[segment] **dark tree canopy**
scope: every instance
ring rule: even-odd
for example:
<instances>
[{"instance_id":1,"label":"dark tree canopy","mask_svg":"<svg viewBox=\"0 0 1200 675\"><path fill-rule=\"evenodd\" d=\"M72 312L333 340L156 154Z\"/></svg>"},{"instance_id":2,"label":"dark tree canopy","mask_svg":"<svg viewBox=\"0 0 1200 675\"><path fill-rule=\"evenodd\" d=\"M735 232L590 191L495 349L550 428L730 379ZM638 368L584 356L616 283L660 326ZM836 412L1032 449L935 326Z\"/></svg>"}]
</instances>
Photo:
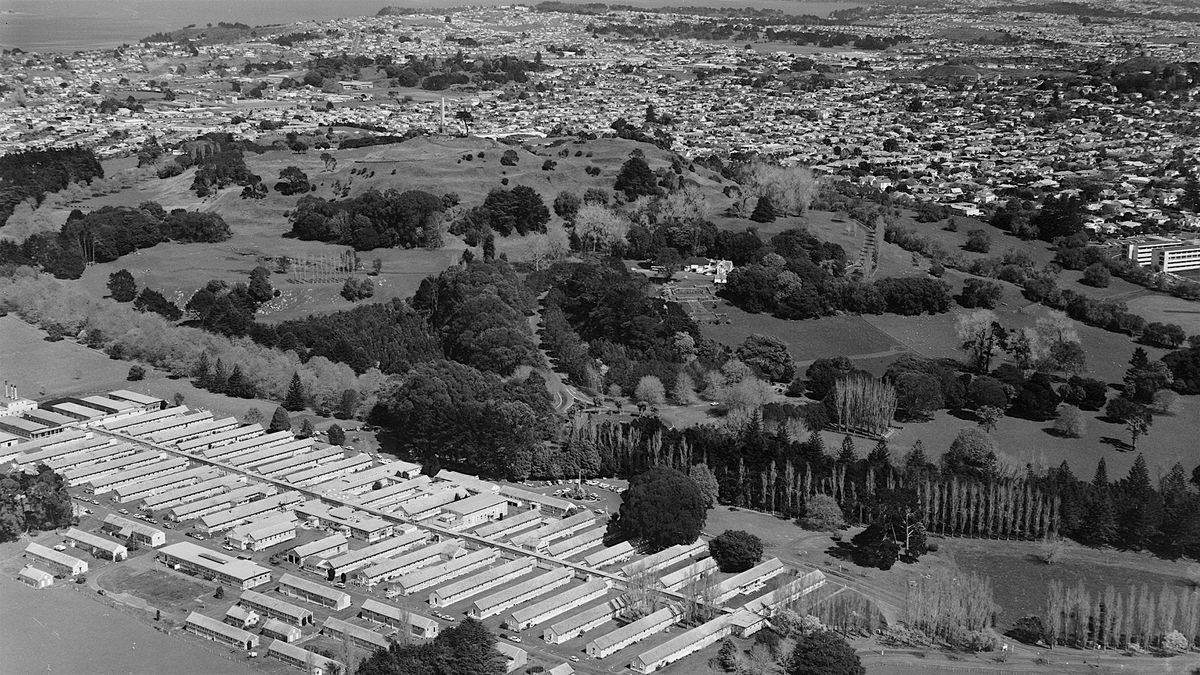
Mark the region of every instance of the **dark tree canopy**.
<instances>
[{"instance_id":1,"label":"dark tree canopy","mask_svg":"<svg viewBox=\"0 0 1200 675\"><path fill-rule=\"evenodd\" d=\"M392 189L382 192L372 189L358 196L338 201L329 201L311 194L301 197L291 217L291 235L303 240L316 240L352 246L357 251L399 246L404 248L440 246L440 227L444 205L440 198L428 192L413 190L402 192Z\"/></svg>"},{"instance_id":2,"label":"dark tree canopy","mask_svg":"<svg viewBox=\"0 0 1200 675\"><path fill-rule=\"evenodd\" d=\"M763 554L763 546L760 538L752 534L739 530L728 530L709 541L709 554L716 560L721 571L735 573L748 570L761 561Z\"/></svg>"},{"instance_id":3,"label":"dark tree canopy","mask_svg":"<svg viewBox=\"0 0 1200 675\"><path fill-rule=\"evenodd\" d=\"M386 649L380 649L359 664L354 675L503 675L506 671L506 660L496 647L496 638L479 620L467 618L457 624L443 629L435 639L429 642L410 644L395 642Z\"/></svg>"},{"instance_id":4,"label":"dark tree canopy","mask_svg":"<svg viewBox=\"0 0 1200 675\"><path fill-rule=\"evenodd\" d=\"M122 269L110 274L108 282L108 287L112 299L118 302L130 302L136 297L137 291L136 283L131 273L126 269Z\"/></svg>"},{"instance_id":5,"label":"dark tree canopy","mask_svg":"<svg viewBox=\"0 0 1200 675\"><path fill-rule=\"evenodd\" d=\"M778 338L757 334L752 334L739 346L736 352L736 357L761 374L765 379L775 382L789 382L795 377L795 364L789 352L786 344Z\"/></svg>"},{"instance_id":6,"label":"dark tree canopy","mask_svg":"<svg viewBox=\"0 0 1200 675\"><path fill-rule=\"evenodd\" d=\"M282 406L278 406L274 412L268 430L269 432L288 431L292 430L292 424L287 410Z\"/></svg>"},{"instance_id":7,"label":"dark tree canopy","mask_svg":"<svg viewBox=\"0 0 1200 675\"><path fill-rule=\"evenodd\" d=\"M634 477L629 487L622 495L622 504L617 518L613 520L612 527L624 537L639 542L649 550L660 550L676 544L691 544L699 537L707 516L705 500L695 482L679 471L660 466Z\"/></svg>"},{"instance_id":8,"label":"dark tree canopy","mask_svg":"<svg viewBox=\"0 0 1200 675\"><path fill-rule=\"evenodd\" d=\"M63 478L44 464L39 464L34 473L15 471L6 475L0 474L0 542L12 541L28 530L52 530L70 525L73 521L72 501Z\"/></svg>"},{"instance_id":9,"label":"dark tree canopy","mask_svg":"<svg viewBox=\"0 0 1200 675\"><path fill-rule=\"evenodd\" d=\"M831 631L817 631L798 637L792 653L785 666L785 674L790 675L865 675L866 671L854 650L843 638Z\"/></svg>"},{"instance_id":10,"label":"dark tree canopy","mask_svg":"<svg viewBox=\"0 0 1200 675\"><path fill-rule=\"evenodd\" d=\"M635 154L624 163L613 186L615 191L624 193L627 199L631 201L640 196L656 196L662 193L658 185L657 178L643 157Z\"/></svg>"}]
</instances>

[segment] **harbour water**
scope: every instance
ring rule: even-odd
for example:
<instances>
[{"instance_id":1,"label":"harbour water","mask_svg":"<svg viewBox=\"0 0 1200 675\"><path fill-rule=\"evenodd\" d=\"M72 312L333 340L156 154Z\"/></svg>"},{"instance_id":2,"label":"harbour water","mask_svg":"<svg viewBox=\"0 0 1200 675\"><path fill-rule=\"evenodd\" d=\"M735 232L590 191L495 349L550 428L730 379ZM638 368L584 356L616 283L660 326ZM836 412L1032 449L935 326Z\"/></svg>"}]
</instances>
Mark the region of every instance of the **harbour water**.
<instances>
[{"instance_id":1,"label":"harbour water","mask_svg":"<svg viewBox=\"0 0 1200 675\"><path fill-rule=\"evenodd\" d=\"M115 47L125 43L133 43L155 32L175 30L190 24L204 25L221 21L259 25L284 24L307 19L325 20L339 17L373 15L385 6L443 9L463 6L512 5L514 0L259 0L254 2L239 0L8 0L0 0L0 46L7 48L18 47L26 51L68 51ZM788 13L824 16L835 10L860 5L853 2L802 2L791 0L620 0L616 4L640 6L682 6L749 7L780 10Z\"/></svg>"}]
</instances>

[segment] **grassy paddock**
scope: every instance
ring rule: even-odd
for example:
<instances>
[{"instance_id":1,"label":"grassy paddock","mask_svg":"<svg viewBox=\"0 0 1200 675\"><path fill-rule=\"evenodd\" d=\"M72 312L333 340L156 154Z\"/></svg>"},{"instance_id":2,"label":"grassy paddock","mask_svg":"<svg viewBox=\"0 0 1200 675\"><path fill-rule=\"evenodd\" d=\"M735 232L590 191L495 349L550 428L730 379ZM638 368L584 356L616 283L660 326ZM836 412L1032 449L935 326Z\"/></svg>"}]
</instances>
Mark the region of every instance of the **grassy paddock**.
<instances>
[{"instance_id":1,"label":"grassy paddock","mask_svg":"<svg viewBox=\"0 0 1200 675\"><path fill-rule=\"evenodd\" d=\"M164 607L173 607L190 603L196 598L203 595L212 596L212 591L208 586L182 578L178 575L154 569L137 572L128 567L121 567L104 575L103 584L107 590L132 594L155 606Z\"/></svg>"},{"instance_id":2,"label":"grassy paddock","mask_svg":"<svg viewBox=\"0 0 1200 675\"><path fill-rule=\"evenodd\" d=\"M1048 585L1051 580L1058 580L1068 587L1073 587L1082 580L1092 594L1102 593L1107 585L1112 585L1118 592L1127 594L1131 585L1147 585L1156 595L1164 583L1173 586L1183 586L1186 582L1177 563L1153 557L1149 554L1101 549L1092 549L1066 542L1060 560L1048 565L1040 557L1039 542L959 539L941 539L941 555L951 556L960 569L991 578L994 596L999 608L998 625L1002 631L1007 629L1018 619L1029 614L1041 614L1045 609Z\"/></svg>"}]
</instances>

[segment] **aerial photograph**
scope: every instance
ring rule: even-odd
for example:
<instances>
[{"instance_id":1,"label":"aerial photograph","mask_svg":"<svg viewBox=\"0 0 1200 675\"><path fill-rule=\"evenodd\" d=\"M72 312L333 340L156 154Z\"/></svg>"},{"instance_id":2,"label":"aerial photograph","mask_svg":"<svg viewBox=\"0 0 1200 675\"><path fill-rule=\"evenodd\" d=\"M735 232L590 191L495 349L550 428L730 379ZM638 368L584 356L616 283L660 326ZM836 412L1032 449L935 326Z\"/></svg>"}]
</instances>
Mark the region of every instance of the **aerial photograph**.
<instances>
[{"instance_id":1,"label":"aerial photograph","mask_svg":"<svg viewBox=\"0 0 1200 675\"><path fill-rule=\"evenodd\" d=\"M1200 0L470 0L0 0L0 675L1155 675L1200 675Z\"/></svg>"}]
</instances>

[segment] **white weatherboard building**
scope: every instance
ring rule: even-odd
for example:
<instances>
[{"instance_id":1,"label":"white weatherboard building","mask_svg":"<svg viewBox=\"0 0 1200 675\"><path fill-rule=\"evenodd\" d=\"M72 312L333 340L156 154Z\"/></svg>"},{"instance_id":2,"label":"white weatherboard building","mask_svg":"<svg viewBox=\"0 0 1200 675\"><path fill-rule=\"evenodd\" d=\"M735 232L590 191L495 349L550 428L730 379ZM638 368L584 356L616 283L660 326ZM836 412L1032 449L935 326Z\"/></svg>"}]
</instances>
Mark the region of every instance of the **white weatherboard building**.
<instances>
[{"instance_id":1,"label":"white weatherboard building","mask_svg":"<svg viewBox=\"0 0 1200 675\"><path fill-rule=\"evenodd\" d=\"M536 559L525 557L505 563L465 579L436 588L430 592L429 604L433 607L444 607L464 600L516 579L536 569Z\"/></svg>"},{"instance_id":2,"label":"white weatherboard building","mask_svg":"<svg viewBox=\"0 0 1200 675\"><path fill-rule=\"evenodd\" d=\"M454 579L492 563L500 555L496 549L489 547L467 553L467 554L435 565L409 572L394 580L392 588L406 595L418 592Z\"/></svg>"},{"instance_id":3,"label":"white weatherboard building","mask_svg":"<svg viewBox=\"0 0 1200 675\"><path fill-rule=\"evenodd\" d=\"M390 627L399 630L407 625L412 637L431 639L437 637L439 630L439 624L431 619L373 599L366 599L362 605L358 616Z\"/></svg>"},{"instance_id":4,"label":"white weatherboard building","mask_svg":"<svg viewBox=\"0 0 1200 675\"><path fill-rule=\"evenodd\" d=\"M160 548L155 558L159 563L194 576L214 579L219 583L243 590L257 587L270 582L270 570L248 560L241 560L190 542L179 542Z\"/></svg>"},{"instance_id":5,"label":"white weatherboard building","mask_svg":"<svg viewBox=\"0 0 1200 675\"><path fill-rule=\"evenodd\" d=\"M442 508L442 513L438 517L439 523L456 530L469 528L503 517L507 511L508 505L504 498L490 493L482 493L448 504Z\"/></svg>"},{"instance_id":6,"label":"white weatherboard building","mask_svg":"<svg viewBox=\"0 0 1200 675\"><path fill-rule=\"evenodd\" d=\"M54 575L50 573L31 566L26 566L19 571L17 580L35 589L40 589L48 587L52 585L54 581Z\"/></svg>"},{"instance_id":7,"label":"white weatherboard building","mask_svg":"<svg viewBox=\"0 0 1200 675\"><path fill-rule=\"evenodd\" d=\"M616 598L584 610L579 613L566 618L551 625L544 629L543 638L548 644L559 644L566 642L592 630L609 621L628 604L621 598Z\"/></svg>"},{"instance_id":8,"label":"white weatherboard building","mask_svg":"<svg viewBox=\"0 0 1200 675\"><path fill-rule=\"evenodd\" d=\"M750 593L762 588L766 581L785 572L785 565L777 558L771 558L750 569L722 581L715 587L713 601L722 604L736 596L745 593Z\"/></svg>"},{"instance_id":9,"label":"white weatherboard building","mask_svg":"<svg viewBox=\"0 0 1200 675\"><path fill-rule=\"evenodd\" d=\"M252 590L247 590L242 592L238 602L243 606L253 610L269 618L281 620L296 626L301 627L315 623L315 618L312 611L272 596Z\"/></svg>"},{"instance_id":10,"label":"white weatherboard building","mask_svg":"<svg viewBox=\"0 0 1200 675\"><path fill-rule=\"evenodd\" d=\"M67 544L75 548L88 551L95 557L115 561L120 561L128 558L128 549L124 544L71 527L64 536Z\"/></svg>"},{"instance_id":11,"label":"white weatherboard building","mask_svg":"<svg viewBox=\"0 0 1200 675\"><path fill-rule=\"evenodd\" d=\"M586 647L587 654L593 658L604 658L630 645L645 639L666 629L678 622L681 616L680 610L675 607L666 607L606 634L598 637L589 642Z\"/></svg>"},{"instance_id":12,"label":"white weatherboard building","mask_svg":"<svg viewBox=\"0 0 1200 675\"><path fill-rule=\"evenodd\" d=\"M609 591L609 582L604 580L595 580L567 590L527 607L516 609L506 619L504 625L512 631L521 631L547 621L561 614L581 606L604 596Z\"/></svg>"},{"instance_id":13,"label":"white weatherboard building","mask_svg":"<svg viewBox=\"0 0 1200 675\"><path fill-rule=\"evenodd\" d=\"M328 675L334 672L340 673L345 672L344 666L339 662L320 655L284 641L276 639L269 644L266 655L307 671L312 670L305 675Z\"/></svg>"},{"instance_id":14,"label":"white weatherboard building","mask_svg":"<svg viewBox=\"0 0 1200 675\"><path fill-rule=\"evenodd\" d=\"M240 550L260 551L270 547L296 538L296 523L288 516L257 521L235 527L226 534L225 539L227 543Z\"/></svg>"},{"instance_id":15,"label":"white weatherboard building","mask_svg":"<svg viewBox=\"0 0 1200 675\"><path fill-rule=\"evenodd\" d=\"M633 659L630 668L639 673L651 673L669 664L680 660L717 642L736 631L738 622L733 614L722 614L712 620L674 637L659 645L640 654Z\"/></svg>"},{"instance_id":16,"label":"white weatherboard building","mask_svg":"<svg viewBox=\"0 0 1200 675\"><path fill-rule=\"evenodd\" d=\"M327 607L336 611L348 608L351 603L351 597L346 593L310 580L304 579L284 573L279 581L278 592L310 603Z\"/></svg>"},{"instance_id":17,"label":"white weatherboard building","mask_svg":"<svg viewBox=\"0 0 1200 675\"><path fill-rule=\"evenodd\" d=\"M321 633L337 639L348 639L355 647L366 650L371 653L379 649L387 649L389 645L386 636L367 628L348 623L335 617L329 616L322 626Z\"/></svg>"},{"instance_id":18,"label":"white weatherboard building","mask_svg":"<svg viewBox=\"0 0 1200 675\"><path fill-rule=\"evenodd\" d=\"M57 575L74 576L86 574L89 568L87 562L78 558L42 545L31 541L24 550L24 555L32 559L37 567L45 569Z\"/></svg>"},{"instance_id":19,"label":"white weatherboard building","mask_svg":"<svg viewBox=\"0 0 1200 675\"><path fill-rule=\"evenodd\" d=\"M258 646L259 642L258 636L236 627L228 625L218 620L193 611L187 618L184 626L186 630L206 639L221 643L239 649L252 649Z\"/></svg>"},{"instance_id":20,"label":"white weatherboard building","mask_svg":"<svg viewBox=\"0 0 1200 675\"><path fill-rule=\"evenodd\" d=\"M558 568L530 579L473 602L467 611L468 615L479 620L501 613L510 608L541 596L569 583L574 577L574 570L570 568Z\"/></svg>"},{"instance_id":21,"label":"white weatherboard building","mask_svg":"<svg viewBox=\"0 0 1200 675\"><path fill-rule=\"evenodd\" d=\"M298 546L290 550L288 554L288 562L303 567L308 567L308 562L320 559L327 559L345 552L349 550L349 543L347 538L339 533L324 538Z\"/></svg>"},{"instance_id":22,"label":"white weatherboard building","mask_svg":"<svg viewBox=\"0 0 1200 675\"><path fill-rule=\"evenodd\" d=\"M139 544L153 548L161 547L166 541L165 532L151 526L113 514L107 514L104 519L102 530L123 540L132 536Z\"/></svg>"}]
</instances>

